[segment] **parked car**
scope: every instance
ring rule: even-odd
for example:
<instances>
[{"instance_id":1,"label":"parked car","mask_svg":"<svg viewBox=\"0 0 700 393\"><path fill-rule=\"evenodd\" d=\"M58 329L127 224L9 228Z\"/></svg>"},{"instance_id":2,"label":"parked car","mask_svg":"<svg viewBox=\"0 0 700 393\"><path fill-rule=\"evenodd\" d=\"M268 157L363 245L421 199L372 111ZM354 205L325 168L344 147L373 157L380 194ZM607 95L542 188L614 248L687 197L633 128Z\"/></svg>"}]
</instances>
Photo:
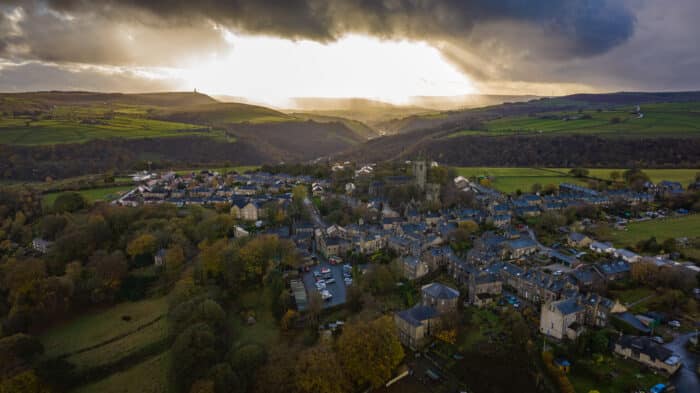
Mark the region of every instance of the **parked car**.
<instances>
[{"instance_id":1,"label":"parked car","mask_svg":"<svg viewBox=\"0 0 700 393\"><path fill-rule=\"evenodd\" d=\"M321 274L325 274L330 273L330 269L326 267L322 267L324 268L321 268L320 272Z\"/></svg>"},{"instance_id":2,"label":"parked car","mask_svg":"<svg viewBox=\"0 0 700 393\"><path fill-rule=\"evenodd\" d=\"M680 322L676 320L673 320L668 322L668 325L674 328L680 328L681 326Z\"/></svg>"},{"instance_id":3,"label":"parked car","mask_svg":"<svg viewBox=\"0 0 700 393\"><path fill-rule=\"evenodd\" d=\"M332 298L332 294L327 290L324 290L320 292L321 296L324 301L329 300Z\"/></svg>"},{"instance_id":4,"label":"parked car","mask_svg":"<svg viewBox=\"0 0 700 393\"><path fill-rule=\"evenodd\" d=\"M654 341L659 344L664 344L664 339L660 336L655 336L651 338Z\"/></svg>"},{"instance_id":5,"label":"parked car","mask_svg":"<svg viewBox=\"0 0 700 393\"><path fill-rule=\"evenodd\" d=\"M326 285L330 284L334 284L336 282L334 278L330 278L330 279L325 280L325 283Z\"/></svg>"}]
</instances>

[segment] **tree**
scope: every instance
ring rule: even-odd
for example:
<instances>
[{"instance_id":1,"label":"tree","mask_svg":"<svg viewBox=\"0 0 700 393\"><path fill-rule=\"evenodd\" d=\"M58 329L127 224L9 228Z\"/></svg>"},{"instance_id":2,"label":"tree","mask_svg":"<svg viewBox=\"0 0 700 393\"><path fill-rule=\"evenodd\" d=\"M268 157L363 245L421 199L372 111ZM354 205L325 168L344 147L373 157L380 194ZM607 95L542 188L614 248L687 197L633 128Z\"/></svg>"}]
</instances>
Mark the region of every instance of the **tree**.
<instances>
[{"instance_id":1,"label":"tree","mask_svg":"<svg viewBox=\"0 0 700 393\"><path fill-rule=\"evenodd\" d=\"M180 274L185 261L185 257L183 248L178 244L172 244L167 250L165 256L165 265L166 277L171 281L175 281Z\"/></svg>"},{"instance_id":2,"label":"tree","mask_svg":"<svg viewBox=\"0 0 700 393\"><path fill-rule=\"evenodd\" d=\"M298 313L294 310L290 309L285 312L280 322L280 327L281 325L282 330L291 330L294 326L295 323L298 318Z\"/></svg>"},{"instance_id":3,"label":"tree","mask_svg":"<svg viewBox=\"0 0 700 393\"><path fill-rule=\"evenodd\" d=\"M368 384L375 388L382 386L391 376L393 371L400 363L404 357L404 353L391 317L382 317L370 322L362 322L346 326L338 341L339 359L350 380L358 385Z\"/></svg>"},{"instance_id":4,"label":"tree","mask_svg":"<svg viewBox=\"0 0 700 393\"><path fill-rule=\"evenodd\" d=\"M245 345L234 348L231 352L229 357L232 368L240 377L241 391L247 391L246 387L251 383L256 371L266 363L267 359L267 353L264 347L258 344L245 344Z\"/></svg>"},{"instance_id":5,"label":"tree","mask_svg":"<svg viewBox=\"0 0 700 393\"><path fill-rule=\"evenodd\" d=\"M311 324L315 326L318 325L319 321L320 314L322 310L323 302L321 295L318 292L314 291L308 295L308 308L309 320Z\"/></svg>"},{"instance_id":6,"label":"tree","mask_svg":"<svg viewBox=\"0 0 700 393\"><path fill-rule=\"evenodd\" d=\"M87 206L87 202L85 198L79 193L75 192L67 192L59 195L55 200L53 206L53 210L58 213L75 212L84 208Z\"/></svg>"},{"instance_id":7,"label":"tree","mask_svg":"<svg viewBox=\"0 0 700 393\"><path fill-rule=\"evenodd\" d=\"M363 293L359 286L355 285L351 285L346 289L347 301L347 305L349 309L353 312L358 312L362 309L363 305Z\"/></svg>"},{"instance_id":8,"label":"tree","mask_svg":"<svg viewBox=\"0 0 700 393\"><path fill-rule=\"evenodd\" d=\"M317 393L343 393L351 390L350 385L336 356L336 353L327 345L322 344L306 350L300 354L296 369L296 384L300 392Z\"/></svg>"},{"instance_id":9,"label":"tree","mask_svg":"<svg viewBox=\"0 0 700 393\"><path fill-rule=\"evenodd\" d=\"M37 338L23 333L19 333L0 339L0 378L9 374L16 370L28 367L34 358L43 352L43 347Z\"/></svg>"},{"instance_id":10,"label":"tree","mask_svg":"<svg viewBox=\"0 0 700 393\"><path fill-rule=\"evenodd\" d=\"M609 175L609 176L612 181L617 182L621 177L621 173L618 171L611 171Z\"/></svg>"},{"instance_id":11,"label":"tree","mask_svg":"<svg viewBox=\"0 0 700 393\"><path fill-rule=\"evenodd\" d=\"M193 383L188 393L215 393L215 385L213 381L206 379L201 379Z\"/></svg>"},{"instance_id":12,"label":"tree","mask_svg":"<svg viewBox=\"0 0 700 393\"><path fill-rule=\"evenodd\" d=\"M572 176L582 178L580 177L584 177L588 176L589 172L588 169L578 167L576 168L572 168L569 172Z\"/></svg>"},{"instance_id":13,"label":"tree","mask_svg":"<svg viewBox=\"0 0 700 393\"><path fill-rule=\"evenodd\" d=\"M5 379L0 382L0 393L49 393L52 391L46 386L41 381L33 370L28 370Z\"/></svg>"},{"instance_id":14,"label":"tree","mask_svg":"<svg viewBox=\"0 0 700 393\"><path fill-rule=\"evenodd\" d=\"M127 254L133 258L142 255L152 255L156 252L157 246L157 239L151 234L147 233L136 237L128 244L127 249Z\"/></svg>"},{"instance_id":15,"label":"tree","mask_svg":"<svg viewBox=\"0 0 700 393\"><path fill-rule=\"evenodd\" d=\"M206 376L207 373L218 357L217 350L217 342L216 337L211 327L205 323L198 323L190 326L178 335L172 347L172 366L173 374L178 382L184 386L190 386L195 381Z\"/></svg>"},{"instance_id":16,"label":"tree","mask_svg":"<svg viewBox=\"0 0 700 393\"><path fill-rule=\"evenodd\" d=\"M214 391L217 393L228 393L241 391L237 388L240 384L239 378L233 370L229 363L220 363L212 367L208 374L208 380L212 381L214 385Z\"/></svg>"}]
</instances>

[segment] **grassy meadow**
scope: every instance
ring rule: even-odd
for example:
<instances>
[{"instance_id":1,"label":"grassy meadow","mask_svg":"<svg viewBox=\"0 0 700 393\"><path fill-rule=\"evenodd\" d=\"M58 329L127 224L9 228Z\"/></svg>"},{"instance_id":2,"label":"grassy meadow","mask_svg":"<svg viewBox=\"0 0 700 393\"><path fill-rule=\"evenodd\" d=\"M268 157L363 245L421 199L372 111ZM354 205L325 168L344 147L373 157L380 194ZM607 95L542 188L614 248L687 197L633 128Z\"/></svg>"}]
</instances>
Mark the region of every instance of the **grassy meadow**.
<instances>
[{"instance_id":1,"label":"grassy meadow","mask_svg":"<svg viewBox=\"0 0 700 393\"><path fill-rule=\"evenodd\" d=\"M544 134L584 134L614 137L632 137L655 136L694 137L700 136L700 102L691 103L675 103L642 105L641 112L645 115L641 118L632 112L633 107L627 107L601 111L591 110L564 112L553 112L532 116L523 116L505 117L485 122L485 130L465 130L452 133L447 137L477 135Z\"/></svg>"},{"instance_id":2,"label":"grassy meadow","mask_svg":"<svg viewBox=\"0 0 700 393\"><path fill-rule=\"evenodd\" d=\"M566 170L560 172L545 169L535 168L504 168L482 167L457 167L456 170L458 175L469 177L487 176L492 178L491 186L496 189L502 192L511 193L519 189L523 192L530 192L533 184L539 184L543 186L550 184L558 185L563 182L575 183L583 185L586 183L581 180L568 175Z\"/></svg>"},{"instance_id":3,"label":"grassy meadow","mask_svg":"<svg viewBox=\"0 0 700 393\"><path fill-rule=\"evenodd\" d=\"M148 324L167 313L167 301L165 296L136 302L127 302L119 304L104 311L84 315L66 322L48 331L40 337L45 349L45 357L51 358L83 351L87 353L95 351L98 357L103 346L87 351L85 349L102 344L106 347L110 346L109 342L116 343L120 341L124 347L132 346L130 342L144 342L142 335L157 336L158 334L146 328L139 330L137 329ZM113 356L109 351L105 351L105 356ZM131 320L124 320L127 315ZM165 328L161 323L160 327Z\"/></svg>"},{"instance_id":4,"label":"grassy meadow","mask_svg":"<svg viewBox=\"0 0 700 393\"><path fill-rule=\"evenodd\" d=\"M537 183L543 186L550 184L558 185L563 182L586 185L586 179L575 178L569 174L570 168L529 168L525 167L509 168L483 167L455 167L457 174L467 177L489 176L493 178L491 186L501 192L512 193L519 189L523 192L530 192L533 184ZM643 169L648 174L652 182L658 182L662 180L680 181L685 187L693 181L700 169ZM626 169L601 169L589 169L589 177L608 180L612 171L616 171L622 174Z\"/></svg>"},{"instance_id":5,"label":"grassy meadow","mask_svg":"<svg viewBox=\"0 0 700 393\"><path fill-rule=\"evenodd\" d=\"M170 360L170 351L166 351L147 359L123 371L117 372L102 380L78 388L74 393L165 393L172 390L169 387L168 371Z\"/></svg>"},{"instance_id":6,"label":"grassy meadow","mask_svg":"<svg viewBox=\"0 0 700 393\"><path fill-rule=\"evenodd\" d=\"M685 187L689 184L694 181L697 173L700 173L700 168L695 169L646 169L642 170L650 177L651 182L657 183L663 180L676 181L682 183ZM597 168L593 169L589 169L589 176L602 179L610 179L610 173L616 171L621 174L626 169L604 169ZM568 169L557 169L563 171L568 171Z\"/></svg>"},{"instance_id":7,"label":"grassy meadow","mask_svg":"<svg viewBox=\"0 0 700 393\"><path fill-rule=\"evenodd\" d=\"M200 126L182 123L149 119L124 115L117 115L109 119L99 120L93 124L84 123L78 118L39 119L35 121L29 119L5 118L0 118L0 144L27 145L38 145L68 143L81 143L96 139L117 138L124 138L128 139L141 138L169 137L176 136L209 134Z\"/></svg>"},{"instance_id":8,"label":"grassy meadow","mask_svg":"<svg viewBox=\"0 0 700 393\"><path fill-rule=\"evenodd\" d=\"M700 237L700 214L694 214L680 217L669 218L661 220L651 220L640 222L635 222L628 225L626 230L616 231L612 232L613 244L621 246L631 246L642 240L646 240L654 235L659 243L669 238L687 237L691 238Z\"/></svg>"},{"instance_id":9,"label":"grassy meadow","mask_svg":"<svg viewBox=\"0 0 700 393\"><path fill-rule=\"evenodd\" d=\"M125 192L135 187L132 186L114 186L116 187L95 188L76 191L85 197L88 202L103 201L110 201L116 199ZM56 199L62 192L51 192L43 195L42 203L44 207L49 208L53 205Z\"/></svg>"}]
</instances>

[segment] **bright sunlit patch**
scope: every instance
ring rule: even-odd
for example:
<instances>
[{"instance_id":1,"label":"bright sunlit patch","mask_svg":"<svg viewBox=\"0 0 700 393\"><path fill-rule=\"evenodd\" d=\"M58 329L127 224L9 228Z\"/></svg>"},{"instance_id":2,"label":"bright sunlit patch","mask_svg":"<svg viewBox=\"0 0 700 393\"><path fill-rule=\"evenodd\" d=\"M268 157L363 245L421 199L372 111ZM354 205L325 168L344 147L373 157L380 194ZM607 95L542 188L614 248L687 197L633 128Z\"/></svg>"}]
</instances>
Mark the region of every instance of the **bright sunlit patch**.
<instances>
[{"instance_id":1,"label":"bright sunlit patch","mask_svg":"<svg viewBox=\"0 0 700 393\"><path fill-rule=\"evenodd\" d=\"M242 97L277 105L284 105L289 97L356 97L371 98L400 103L412 96L444 96L468 94L476 92L471 80L442 58L438 50L422 42L398 41L385 41L362 36L347 36L335 42L324 44L311 41L292 41L278 38L247 36L227 33L226 37L231 46L230 53L197 59L173 71L175 77L184 81L184 89L195 89L210 94L223 94Z\"/></svg>"}]
</instances>

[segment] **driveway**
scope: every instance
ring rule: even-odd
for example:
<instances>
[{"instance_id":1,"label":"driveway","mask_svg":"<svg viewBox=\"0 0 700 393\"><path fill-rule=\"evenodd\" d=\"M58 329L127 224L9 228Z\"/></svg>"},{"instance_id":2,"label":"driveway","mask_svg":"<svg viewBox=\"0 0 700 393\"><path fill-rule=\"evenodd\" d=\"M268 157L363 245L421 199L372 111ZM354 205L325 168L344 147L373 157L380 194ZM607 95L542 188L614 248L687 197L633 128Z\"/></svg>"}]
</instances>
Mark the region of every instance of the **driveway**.
<instances>
[{"instance_id":1,"label":"driveway","mask_svg":"<svg viewBox=\"0 0 700 393\"><path fill-rule=\"evenodd\" d=\"M334 265L329 264L323 257L318 256L320 263L316 265L308 272L303 274L303 282L308 295L318 291L315 286L316 281L312 271L319 271L320 273L321 268L326 267L330 269L332 273L332 277L335 279L335 283L327 284L326 289L333 295L332 298L324 302L324 308L330 307L346 303L346 287L344 281L342 264Z\"/></svg>"}]
</instances>

